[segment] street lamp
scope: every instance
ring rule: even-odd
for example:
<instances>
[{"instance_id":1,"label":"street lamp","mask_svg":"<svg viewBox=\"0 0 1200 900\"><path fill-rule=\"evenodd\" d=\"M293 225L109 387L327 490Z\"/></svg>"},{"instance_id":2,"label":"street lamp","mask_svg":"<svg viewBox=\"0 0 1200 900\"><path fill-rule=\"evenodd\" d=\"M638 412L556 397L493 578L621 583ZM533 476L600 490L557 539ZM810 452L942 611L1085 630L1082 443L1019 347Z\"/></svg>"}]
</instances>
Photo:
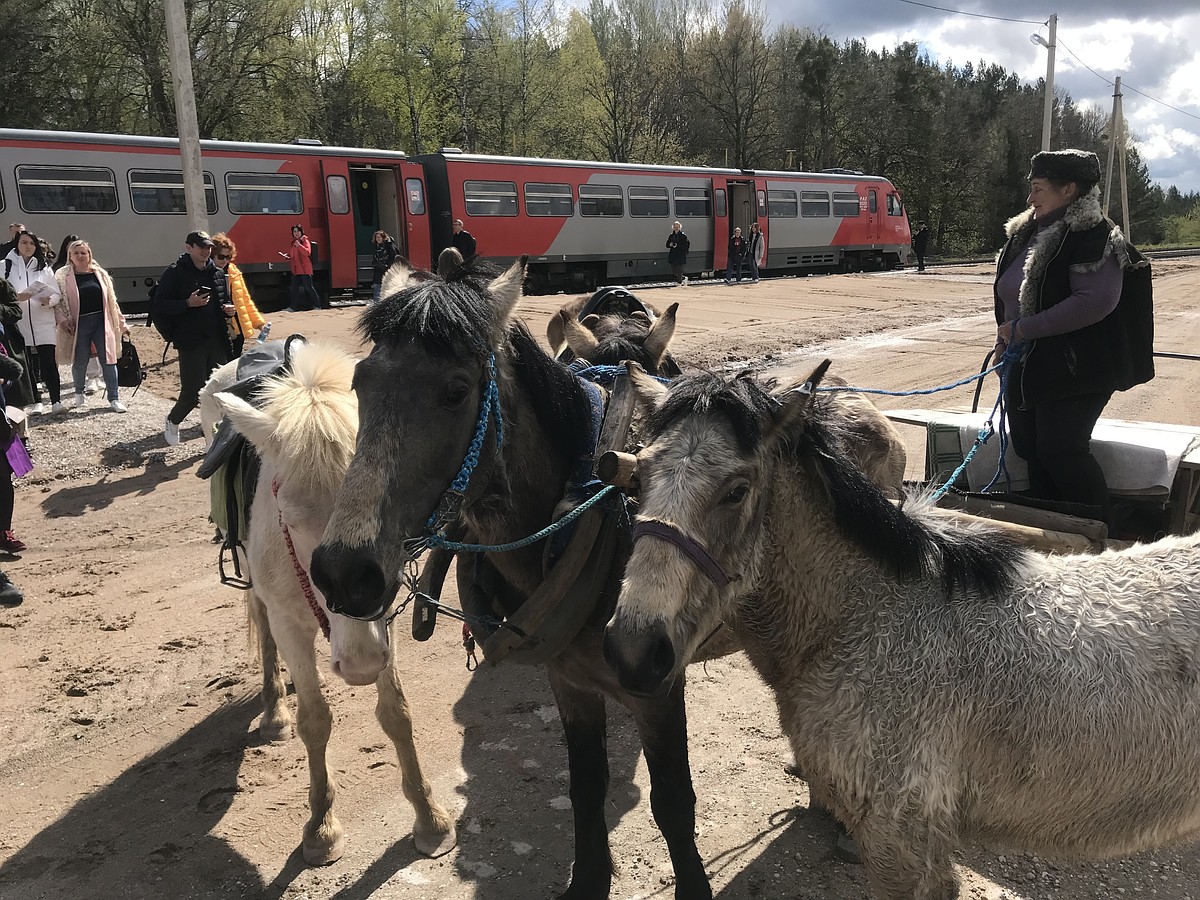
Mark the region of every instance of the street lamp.
<instances>
[{"instance_id":1,"label":"street lamp","mask_svg":"<svg viewBox=\"0 0 1200 900\"><path fill-rule=\"evenodd\" d=\"M1032 43L1046 48L1048 52L1045 103L1043 121L1042 144L1041 150L1046 151L1050 149L1050 141L1052 122L1055 48L1057 19L1057 14L1052 14L1049 18L1048 24L1049 30L1049 40L1044 39L1040 34L1031 34L1030 39Z\"/></svg>"}]
</instances>

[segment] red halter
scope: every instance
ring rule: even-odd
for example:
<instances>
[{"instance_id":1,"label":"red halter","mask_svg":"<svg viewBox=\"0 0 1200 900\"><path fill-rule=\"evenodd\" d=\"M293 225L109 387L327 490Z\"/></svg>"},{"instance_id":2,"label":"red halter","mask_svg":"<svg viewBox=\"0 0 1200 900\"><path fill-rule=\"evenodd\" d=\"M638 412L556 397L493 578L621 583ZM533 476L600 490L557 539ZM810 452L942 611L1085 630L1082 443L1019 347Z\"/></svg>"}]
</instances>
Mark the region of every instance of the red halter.
<instances>
[{"instance_id":1,"label":"red halter","mask_svg":"<svg viewBox=\"0 0 1200 900\"><path fill-rule=\"evenodd\" d=\"M289 530L284 522L281 509L279 515L279 524L288 549L295 574L310 608L316 619L326 639L330 639L330 624L326 614L317 601L309 576L298 559ZM272 483L272 494L277 498L279 487L279 481L276 477Z\"/></svg>"}]
</instances>

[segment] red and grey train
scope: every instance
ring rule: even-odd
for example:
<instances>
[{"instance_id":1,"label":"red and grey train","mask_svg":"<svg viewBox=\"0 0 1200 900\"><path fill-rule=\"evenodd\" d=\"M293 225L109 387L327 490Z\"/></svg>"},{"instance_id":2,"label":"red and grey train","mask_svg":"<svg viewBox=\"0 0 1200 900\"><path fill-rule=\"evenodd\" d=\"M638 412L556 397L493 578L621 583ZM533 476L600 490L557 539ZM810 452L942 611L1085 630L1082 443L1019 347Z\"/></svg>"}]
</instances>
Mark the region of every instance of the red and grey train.
<instances>
[{"instance_id":1,"label":"red and grey train","mask_svg":"<svg viewBox=\"0 0 1200 900\"><path fill-rule=\"evenodd\" d=\"M316 280L324 291L353 292L370 284L372 236L379 228L394 236L402 252L416 265L427 268L451 239L453 220L460 217L476 239L480 255L502 264L525 254L530 259L529 290L589 290L600 284L663 279L669 271L664 244L673 221L680 220L691 241L688 273L724 270L732 228L758 222L767 237L767 271L847 271L903 265L909 252L910 231L899 193L887 179L844 170L810 173L515 158L466 154L450 149L415 157L396 151L330 147L307 141L285 144L202 141L201 148L209 230L228 232L238 246L238 262L256 294L270 304L274 290L285 287L289 268L278 252L288 249L291 225L299 223L313 242ZM64 234L74 232L91 242L96 259L114 275L124 303L143 301L148 286L180 251L187 230L178 142L168 138L0 129L0 218L22 223L56 247Z\"/></svg>"}]
</instances>

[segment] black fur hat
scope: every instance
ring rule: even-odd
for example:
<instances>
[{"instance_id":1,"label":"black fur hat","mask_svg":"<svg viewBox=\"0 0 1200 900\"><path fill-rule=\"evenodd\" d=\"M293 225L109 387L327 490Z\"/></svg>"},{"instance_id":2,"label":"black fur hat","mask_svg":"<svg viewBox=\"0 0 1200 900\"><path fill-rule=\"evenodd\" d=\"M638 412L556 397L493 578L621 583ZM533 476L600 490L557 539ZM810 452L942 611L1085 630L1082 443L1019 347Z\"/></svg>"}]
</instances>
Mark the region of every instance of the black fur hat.
<instances>
[{"instance_id":1,"label":"black fur hat","mask_svg":"<svg viewBox=\"0 0 1200 900\"><path fill-rule=\"evenodd\" d=\"M0 352L0 379L11 381L16 381L20 379L24 373L24 369L20 362Z\"/></svg>"},{"instance_id":2,"label":"black fur hat","mask_svg":"<svg viewBox=\"0 0 1200 900\"><path fill-rule=\"evenodd\" d=\"M1097 184L1100 180L1100 166L1098 158L1095 153L1074 149L1039 152L1032 157L1029 179L1042 178L1058 183L1073 182L1089 185Z\"/></svg>"}]
</instances>

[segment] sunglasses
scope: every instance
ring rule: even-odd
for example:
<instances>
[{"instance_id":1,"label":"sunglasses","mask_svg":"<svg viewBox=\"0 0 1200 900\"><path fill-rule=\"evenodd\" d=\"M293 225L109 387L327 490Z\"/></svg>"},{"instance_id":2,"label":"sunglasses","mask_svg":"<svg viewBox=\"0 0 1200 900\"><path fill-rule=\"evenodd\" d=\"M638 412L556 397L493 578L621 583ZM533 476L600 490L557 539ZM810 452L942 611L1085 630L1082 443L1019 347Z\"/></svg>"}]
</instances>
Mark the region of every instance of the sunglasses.
<instances>
[{"instance_id":1,"label":"sunglasses","mask_svg":"<svg viewBox=\"0 0 1200 900\"><path fill-rule=\"evenodd\" d=\"M232 254L223 254L219 253L214 257L219 260L232 260Z\"/></svg>"}]
</instances>

